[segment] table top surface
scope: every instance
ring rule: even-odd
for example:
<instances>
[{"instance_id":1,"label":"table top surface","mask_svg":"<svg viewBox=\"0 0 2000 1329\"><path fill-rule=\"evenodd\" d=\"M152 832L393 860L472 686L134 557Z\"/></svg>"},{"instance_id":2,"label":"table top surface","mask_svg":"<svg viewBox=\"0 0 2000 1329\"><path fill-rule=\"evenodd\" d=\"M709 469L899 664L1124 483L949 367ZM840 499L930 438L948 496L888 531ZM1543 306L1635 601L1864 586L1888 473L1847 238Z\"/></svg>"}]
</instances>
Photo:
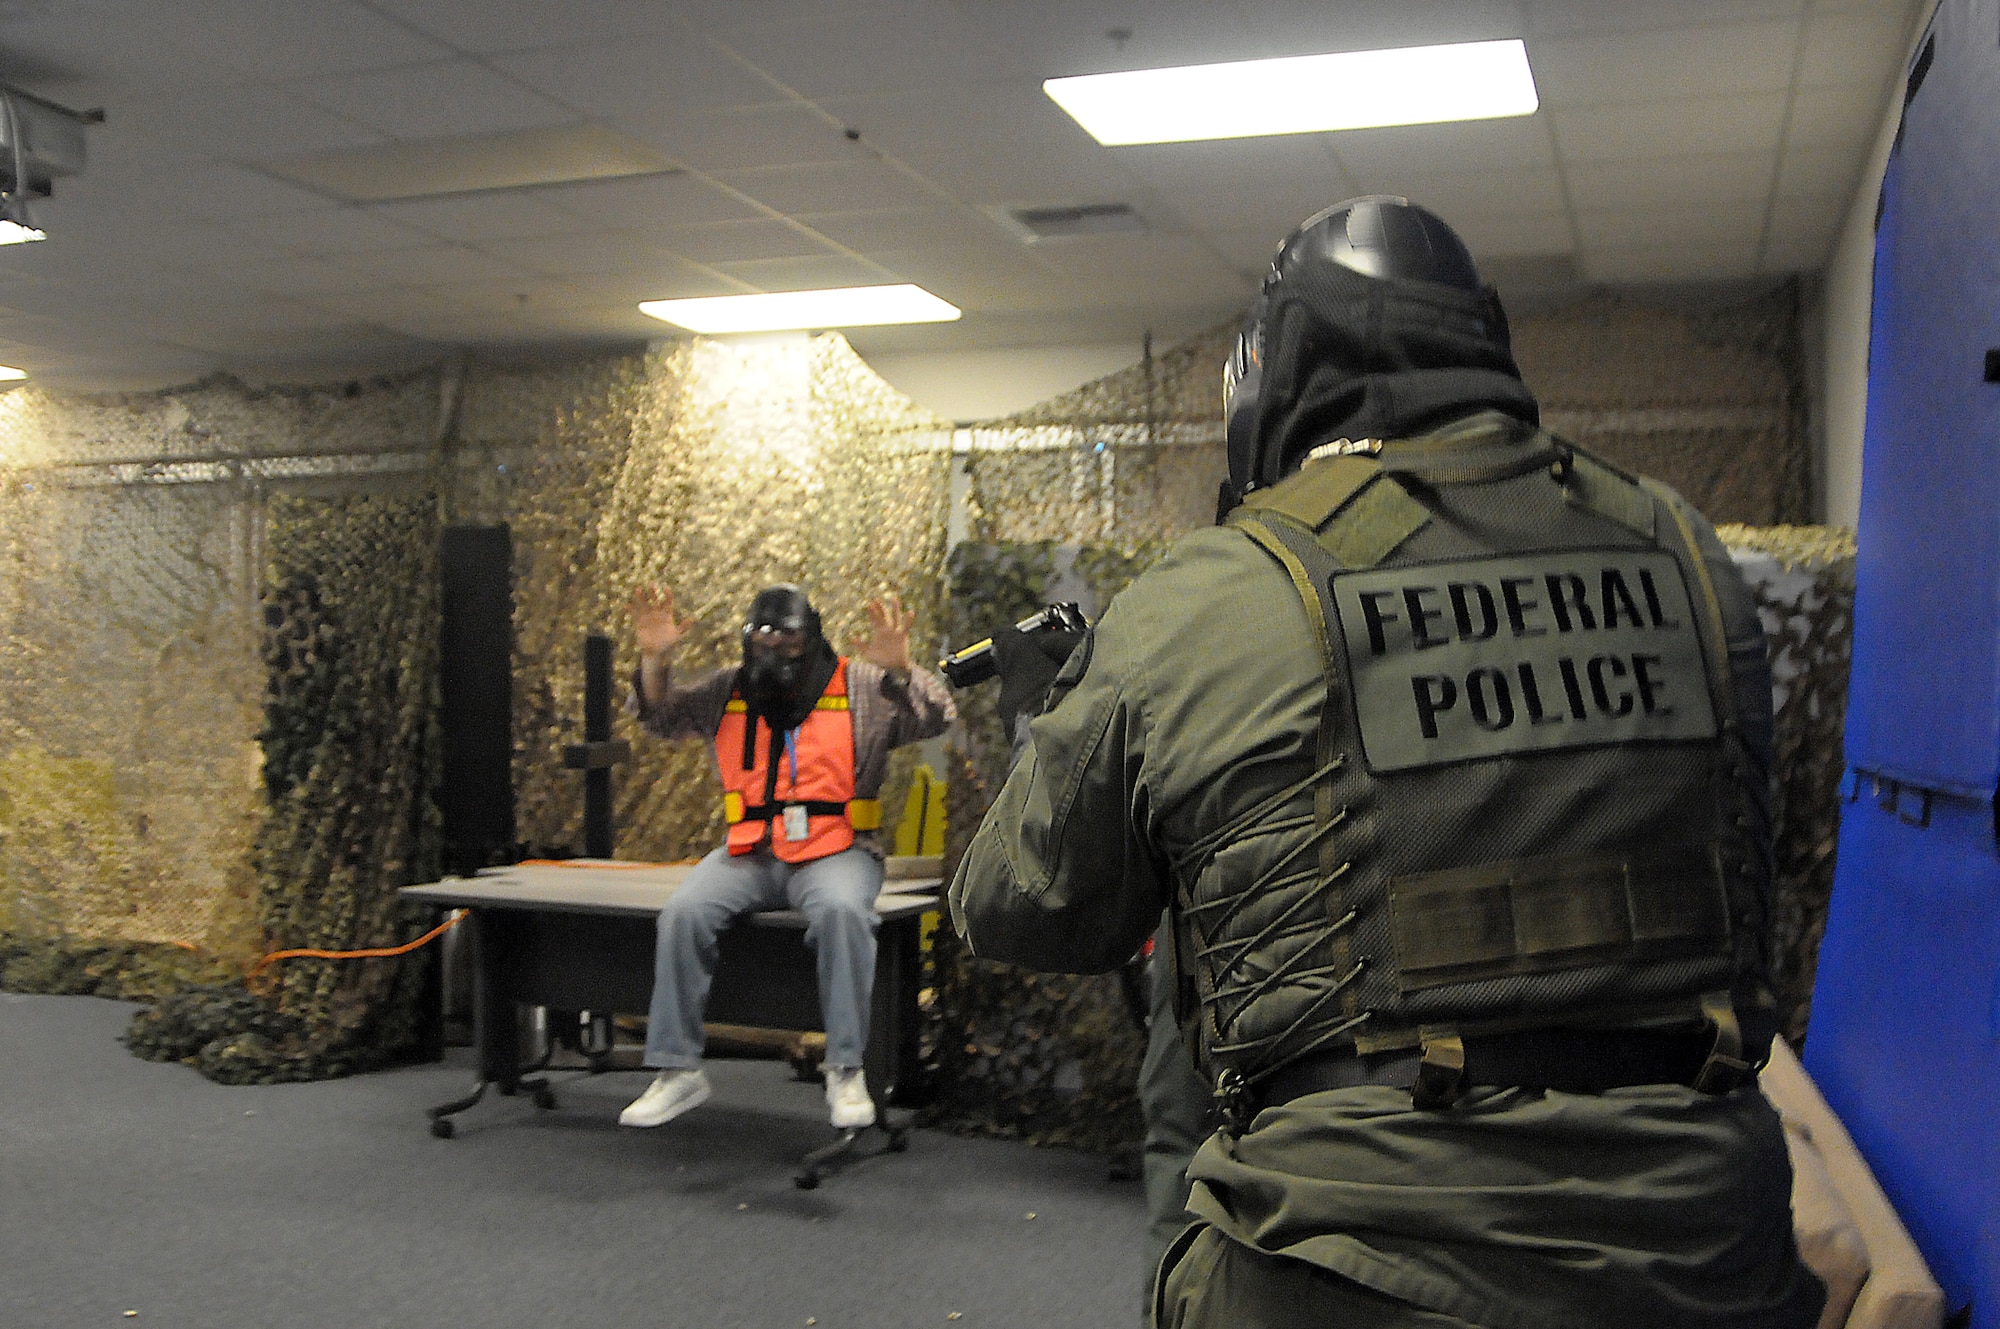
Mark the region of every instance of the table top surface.
<instances>
[{"instance_id":1,"label":"table top surface","mask_svg":"<svg viewBox=\"0 0 2000 1329\"><path fill-rule=\"evenodd\" d=\"M485 869L478 876L403 888L398 892L405 901L445 907L507 908L555 912L650 916L657 913L691 871L694 864L653 864L606 860L577 859L556 863L532 863ZM937 908L941 878L900 876L893 869L876 901L877 915L885 921L924 913ZM745 921L764 926L803 926L805 916L792 909L754 913Z\"/></svg>"}]
</instances>

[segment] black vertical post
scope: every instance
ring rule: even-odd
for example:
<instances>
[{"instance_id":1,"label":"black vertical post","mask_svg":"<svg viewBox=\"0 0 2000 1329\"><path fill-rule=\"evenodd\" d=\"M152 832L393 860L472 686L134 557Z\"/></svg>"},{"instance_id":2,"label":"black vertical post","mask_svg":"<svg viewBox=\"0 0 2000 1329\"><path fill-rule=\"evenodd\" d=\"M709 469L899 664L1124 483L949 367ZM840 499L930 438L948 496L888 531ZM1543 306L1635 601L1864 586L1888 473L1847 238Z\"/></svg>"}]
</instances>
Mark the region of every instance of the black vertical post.
<instances>
[{"instance_id":1,"label":"black vertical post","mask_svg":"<svg viewBox=\"0 0 2000 1329\"><path fill-rule=\"evenodd\" d=\"M607 635L589 634L584 643L585 687L584 720L586 745L608 743L611 737L610 703L613 643ZM610 859L613 855L612 771L610 765L593 765L585 771L584 837L586 856Z\"/></svg>"}]
</instances>

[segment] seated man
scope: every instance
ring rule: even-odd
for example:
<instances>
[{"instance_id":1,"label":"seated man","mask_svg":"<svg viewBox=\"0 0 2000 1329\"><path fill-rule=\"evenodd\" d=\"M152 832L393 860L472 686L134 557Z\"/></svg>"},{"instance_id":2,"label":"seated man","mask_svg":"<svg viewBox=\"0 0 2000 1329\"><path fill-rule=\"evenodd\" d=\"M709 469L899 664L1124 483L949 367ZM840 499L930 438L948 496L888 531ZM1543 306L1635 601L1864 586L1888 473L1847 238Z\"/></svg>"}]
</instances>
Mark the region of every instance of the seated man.
<instances>
[{"instance_id":1,"label":"seated man","mask_svg":"<svg viewBox=\"0 0 2000 1329\"><path fill-rule=\"evenodd\" d=\"M728 841L701 861L671 898L659 917L655 978L644 1063L662 1072L619 1118L624 1126L656 1127L706 1101L712 1090L702 1069L703 1019L721 933L743 913L791 907L807 915L806 942L816 953L821 1009L826 1031L826 1091L835 1128L862 1128L875 1122L875 1109L862 1072L876 954L876 900L883 878L878 795L892 748L940 734L956 715L941 681L910 663L908 634L912 617L892 598L868 606L873 631L855 659L837 656L821 632L820 617L799 587L779 584L758 593L742 631L743 663L677 682L670 676L671 655L689 624L676 619L671 591L653 586L636 591L629 606L642 659L635 683L636 710L644 727L663 738L712 738L723 787Z\"/></svg>"}]
</instances>

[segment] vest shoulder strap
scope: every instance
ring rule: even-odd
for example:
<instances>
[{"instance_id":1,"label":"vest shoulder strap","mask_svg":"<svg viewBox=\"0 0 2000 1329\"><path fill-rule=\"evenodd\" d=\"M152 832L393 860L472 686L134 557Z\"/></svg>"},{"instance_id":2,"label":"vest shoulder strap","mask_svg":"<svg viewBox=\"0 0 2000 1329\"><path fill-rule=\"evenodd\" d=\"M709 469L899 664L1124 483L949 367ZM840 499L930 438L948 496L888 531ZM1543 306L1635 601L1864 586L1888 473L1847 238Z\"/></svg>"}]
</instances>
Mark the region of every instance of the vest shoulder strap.
<instances>
[{"instance_id":1,"label":"vest shoulder strap","mask_svg":"<svg viewBox=\"0 0 2000 1329\"><path fill-rule=\"evenodd\" d=\"M1597 514L1626 527L1649 540L1656 539L1657 509L1654 498L1637 479L1585 452L1571 448L1566 453L1562 464L1565 500L1572 505Z\"/></svg>"},{"instance_id":2,"label":"vest shoulder strap","mask_svg":"<svg viewBox=\"0 0 2000 1329\"><path fill-rule=\"evenodd\" d=\"M1430 520L1430 513L1398 484L1383 481L1384 471L1375 459L1357 454L1310 462L1278 485L1252 494L1237 511L1245 519L1274 516L1289 521L1310 534L1345 569L1374 567Z\"/></svg>"}]
</instances>

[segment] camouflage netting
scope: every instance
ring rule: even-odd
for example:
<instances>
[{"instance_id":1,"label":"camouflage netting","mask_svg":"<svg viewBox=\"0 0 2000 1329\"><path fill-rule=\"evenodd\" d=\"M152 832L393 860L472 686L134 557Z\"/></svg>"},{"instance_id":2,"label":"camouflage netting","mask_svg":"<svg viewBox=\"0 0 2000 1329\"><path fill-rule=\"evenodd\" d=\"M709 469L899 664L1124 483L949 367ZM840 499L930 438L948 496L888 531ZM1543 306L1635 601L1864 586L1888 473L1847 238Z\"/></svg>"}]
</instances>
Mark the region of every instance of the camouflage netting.
<instances>
[{"instance_id":1,"label":"camouflage netting","mask_svg":"<svg viewBox=\"0 0 2000 1329\"><path fill-rule=\"evenodd\" d=\"M225 379L161 393L79 400L23 389L0 399L0 986L171 1000L134 1043L236 1077L336 1073L405 1043L417 960L287 961L265 972L253 997L239 978L268 947L333 942L332 948L411 936L388 893L427 871L429 738L411 709L431 685L419 601L435 555L417 533L431 523L508 523L514 538L517 834L531 853L563 852L580 844L581 778L560 766L561 747L581 738L582 636L606 630L631 668L622 602L637 583L664 580L697 617L685 664L730 663L740 609L763 583L796 578L814 590L837 642L862 625L865 601L893 590L917 611L919 656L1027 611L1057 584L1103 603L1180 533L1209 521L1222 468L1219 369L1234 328L1223 328L1014 418L953 432L878 381L837 336L737 346L699 341L516 368L468 365L320 389L253 390ZM1766 525L1795 518L1806 500L1794 292L1702 311L1608 299L1517 320L1521 359L1555 426L1620 462L1662 475L1714 516ZM1117 980L1030 976L971 961L941 942L935 1038L942 1124L1089 1145L1131 1137L1138 1035ZM1833 560L1817 590L1768 605L1801 667L1781 719L1779 968L1800 1024L1831 860L1848 583ZM619 718L635 758L616 773L618 852L634 858L689 858L720 839L705 746L647 741ZM331 762L322 772L295 766L309 736L274 719L259 746L265 595L272 595L274 651L327 639L402 674L326 700ZM951 791L953 845L960 845L1006 768L989 697L971 693ZM308 841L299 807L332 798L342 778L367 788L326 832L364 850ZM276 697L299 702L304 684L283 652ZM965 536L946 594L947 529ZM375 620L396 625L363 647L351 638ZM886 795L898 811L908 756Z\"/></svg>"},{"instance_id":2,"label":"camouflage netting","mask_svg":"<svg viewBox=\"0 0 2000 1329\"><path fill-rule=\"evenodd\" d=\"M437 879L442 836L434 797L443 753L438 718L438 524L435 498L361 494L337 498L274 497L267 510L263 650L266 680L262 749L266 812L253 851L261 929L268 948L342 951L396 946L418 934L418 919L397 901L396 888ZM257 975L250 990L179 994L135 1019L127 1039L133 1052L159 1060L190 1058L208 1076L228 1084L313 1079L386 1064L415 1050L421 964L300 957Z\"/></svg>"},{"instance_id":3,"label":"camouflage netting","mask_svg":"<svg viewBox=\"0 0 2000 1329\"><path fill-rule=\"evenodd\" d=\"M739 614L760 585L791 578L811 586L837 641L864 625L866 601L894 591L918 613L917 651L938 646L949 455L938 423L878 380L838 336L738 347L702 342L519 369L468 366L322 389L253 390L228 380L114 399L55 398L30 390L0 399L0 503L10 555L0 574L0 982L4 987L167 1000L135 1021L130 1043L140 1054L189 1059L218 1079L282 1079L341 1074L408 1050L425 955L406 960L285 959L245 989L240 978L259 956L278 947L344 950L395 944L416 934L395 905L395 887L436 876L436 542L439 523L509 522L516 552L516 772L520 835L532 851L564 852L581 840L581 778L560 766L561 746L581 738L582 637L597 630L625 641L623 600L640 581L665 580L700 619L685 657L692 666L731 658ZM703 852L721 836L706 748L642 741L616 780L620 853L673 859ZM898 811L914 759L903 758L887 793Z\"/></svg>"},{"instance_id":4,"label":"camouflage netting","mask_svg":"<svg viewBox=\"0 0 2000 1329\"><path fill-rule=\"evenodd\" d=\"M1836 528L1785 526L1758 528L1725 525L1717 531L1735 554L1758 600L1772 661L1776 698L1773 790L1775 870L1769 938L1781 1033L1802 1048L1808 1025L1818 949L1824 934L1833 880L1841 804L1839 790L1844 772L1843 731L1852 643L1855 549L1852 534Z\"/></svg>"},{"instance_id":5,"label":"camouflage netting","mask_svg":"<svg viewBox=\"0 0 2000 1329\"><path fill-rule=\"evenodd\" d=\"M591 630L614 636L621 679L635 666L624 602L641 583L660 582L676 590L678 613L698 620L678 655L677 666L694 670L738 661L741 618L758 588L783 580L806 586L836 646L844 647L865 627L867 602L894 593L917 615L912 647L918 658L934 658L939 635L948 475L945 427L874 376L839 335L743 347L717 342L680 343L589 375L537 432L520 404L546 395L533 382L541 372L506 375L482 391L461 427L459 474L481 477L481 492L460 498L454 520L508 523L515 542L516 650L514 676L517 834L533 854L556 854L582 846L580 777L560 765L563 746L582 741L582 639ZM621 715L613 734L634 740L634 758L614 776L618 854L667 861L697 856L721 842L719 791L705 744L653 742ZM885 811L899 813L914 760L903 755L884 790Z\"/></svg>"},{"instance_id":6,"label":"camouflage netting","mask_svg":"<svg viewBox=\"0 0 2000 1329\"><path fill-rule=\"evenodd\" d=\"M25 388L0 399L0 733L0 987L144 998L240 973L264 948L250 851L260 819L258 570L266 495L276 485L393 473L427 434L432 390L412 379L319 390L254 391L222 378L171 392L77 400Z\"/></svg>"}]
</instances>

